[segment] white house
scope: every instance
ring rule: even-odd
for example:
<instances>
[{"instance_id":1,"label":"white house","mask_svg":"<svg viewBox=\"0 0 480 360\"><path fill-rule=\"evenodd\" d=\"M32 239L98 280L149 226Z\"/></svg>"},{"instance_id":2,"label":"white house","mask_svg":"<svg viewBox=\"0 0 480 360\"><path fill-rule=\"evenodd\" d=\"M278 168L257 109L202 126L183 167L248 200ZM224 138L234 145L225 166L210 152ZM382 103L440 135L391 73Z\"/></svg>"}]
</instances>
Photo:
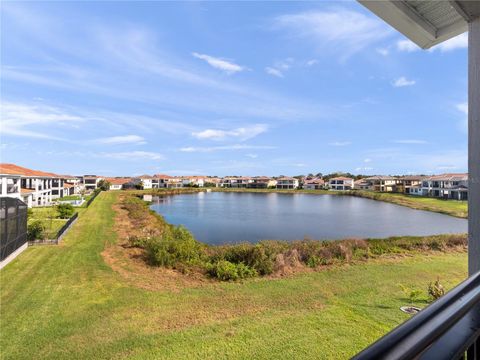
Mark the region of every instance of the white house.
<instances>
[{"instance_id":1,"label":"white house","mask_svg":"<svg viewBox=\"0 0 480 360\"><path fill-rule=\"evenodd\" d=\"M422 181L422 195L443 198L445 199L468 200L468 174L464 174L447 174L437 175L426 178Z\"/></svg>"},{"instance_id":2,"label":"white house","mask_svg":"<svg viewBox=\"0 0 480 360\"><path fill-rule=\"evenodd\" d=\"M105 178L94 175L84 175L82 178L83 183L83 187L88 191L92 191L96 189L97 189L98 185L99 182Z\"/></svg>"},{"instance_id":3,"label":"white house","mask_svg":"<svg viewBox=\"0 0 480 360\"><path fill-rule=\"evenodd\" d=\"M276 188L279 189L297 189L299 185L299 180L295 178L291 177L280 177L282 178L278 178L277 181Z\"/></svg>"},{"instance_id":4,"label":"white house","mask_svg":"<svg viewBox=\"0 0 480 360\"><path fill-rule=\"evenodd\" d=\"M19 192L20 197L29 207L40 206L47 206L51 204L53 198L63 196L63 176L55 174L26 168L13 164L2 163L0 166L0 177L2 180L2 197L4 186L6 186L5 194L15 194L17 197ZM18 184L18 175L20 180L20 184ZM57 193L53 194L55 190Z\"/></svg>"},{"instance_id":5,"label":"white house","mask_svg":"<svg viewBox=\"0 0 480 360\"><path fill-rule=\"evenodd\" d=\"M330 179L329 180L329 188L332 190L340 191L351 190L354 188L354 179L346 177L335 177Z\"/></svg>"}]
</instances>

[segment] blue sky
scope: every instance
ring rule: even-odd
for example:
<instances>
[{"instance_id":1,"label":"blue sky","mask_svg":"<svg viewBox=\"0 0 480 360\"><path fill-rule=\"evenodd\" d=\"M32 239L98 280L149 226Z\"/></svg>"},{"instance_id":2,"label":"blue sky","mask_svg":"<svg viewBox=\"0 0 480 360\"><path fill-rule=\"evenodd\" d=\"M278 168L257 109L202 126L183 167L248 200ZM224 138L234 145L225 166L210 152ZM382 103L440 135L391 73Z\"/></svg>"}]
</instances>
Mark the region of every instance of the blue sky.
<instances>
[{"instance_id":1,"label":"blue sky","mask_svg":"<svg viewBox=\"0 0 480 360\"><path fill-rule=\"evenodd\" d=\"M467 171L466 93L467 87L467 42L465 33L427 52L419 49L356 2L297 2L2 2L1 11L1 161L54 172L73 174L95 173L109 176L166 173L176 175L202 174L285 175L340 171L368 174L437 173Z\"/></svg>"}]
</instances>

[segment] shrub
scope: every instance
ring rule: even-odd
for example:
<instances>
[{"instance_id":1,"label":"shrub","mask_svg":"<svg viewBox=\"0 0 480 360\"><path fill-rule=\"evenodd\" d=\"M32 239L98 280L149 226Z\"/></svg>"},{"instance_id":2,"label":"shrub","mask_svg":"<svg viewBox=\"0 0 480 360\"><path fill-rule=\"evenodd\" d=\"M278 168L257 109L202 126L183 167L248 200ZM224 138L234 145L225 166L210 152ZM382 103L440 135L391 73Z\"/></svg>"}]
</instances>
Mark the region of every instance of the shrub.
<instances>
[{"instance_id":1,"label":"shrub","mask_svg":"<svg viewBox=\"0 0 480 360\"><path fill-rule=\"evenodd\" d=\"M445 294L445 290L443 286L443 285L440 284L439 277L434 283L430 282L428 286L428 294L433 301L437 300L438 299Z\"/></svg>"},{"instance_id":2,"label":"shrub","mask_svg":"<svg viewBox=\"0 0 480 360\"><path fill-rule=\"evenodd\" d=\"M148 238L143 237L139 237L135 235L134 235L127 237L127 241L130 247L146 248L145 247L147 243L148 239Z\"/></svg>"},{"instance_id":3,"label":"shrub","mask_svg":"<svg viewBox=\"0 0 480 360\"><path fill-rule=\"evenodd\" d=\"M176 227L171 226L166 228L164 232L160 235L146 240L145 247L147 257L153 265L169 267L175 268L176 263L193 264L199 263L203 256L203 248L202 244L195 240L193 236L185 227L181 226Z\"/></svg>"},{"instance_id":4,"label":"shrub","mask_svg":"<svg viewBox=\"0 0 480 360\"><path fill-rule=\"evenodd\" d=\"M73 215L75 211L72 205L68 203L63 203L58 205L57 204L57 208L58 216L63 219L68 218L69 218Z\"/></svg>"},{"instance_id":5,"label":"shrub","mask_svg":"<svg viewBox=\"0 0 480 360\"><path fill-rule=\"evenodd\" d=\"M213 277L215 277L223 281L234 281L251 277L257 276L257 272L253 269L243 263L235 264L231 262L225 260L221 260L215 263L207 265L207 272Z\"/></svg>"},{"instance_id":6,"label":"shrub","mask_svg":"<svg viewBox=\"0 0 480 360\"><path fill-rule=\"evenodd\" d=\"M39 220L35 220L28 225L27 230L27 237L29 241L38 240L43 239L45 235L45 227L43 223Z\"/></svg>"},{"instance_id":7,"label":"shrub","mask_svg":"<svg viewBox=\"0 0 480 360\"><path fill-rule=\"evenodd\" d=\"M33 210L32 208L28 208L27 211L27 217L29 218L33 216L34 215Z\"/></svg>"}]
</instances>

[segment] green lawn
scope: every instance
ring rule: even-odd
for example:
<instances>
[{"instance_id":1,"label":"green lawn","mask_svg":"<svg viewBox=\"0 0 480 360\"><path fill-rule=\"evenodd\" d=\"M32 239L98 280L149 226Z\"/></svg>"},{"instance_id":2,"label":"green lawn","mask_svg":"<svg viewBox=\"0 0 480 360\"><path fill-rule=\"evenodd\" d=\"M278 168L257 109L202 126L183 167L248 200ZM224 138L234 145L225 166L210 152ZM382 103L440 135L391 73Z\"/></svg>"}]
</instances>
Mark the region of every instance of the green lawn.
<instances>
[{"instance_id":1,"label":"green lawn","mask_svg":"<svg viewBox=\"0 0 480 360\"><path fill-rule=\"evenodd\" d=\"M468 217L468 201L446 200L435 198L417 196L394 193L384 193L364 191L357 191L350 192L351 195L374 199L377 200L389 202L417 209L442 213L457 217L466 218Z\"/></svg>"},{"instance_id":2,"label":"green lawn","mask_svg":"<svg viewBox=\"0 0 480 360\"><path fill-rule=\"evenodd\" d=\"M140 289L131 285L104 263L101 253L107 244L115 241L113 211L111 207L119 193L107 192L102 194L83 212L60 246L40 246L30 248L0 272L1 288L1 358L6 359L110 359L114 358L149 359L210 359L325 358L336 359L349 357L407 318L398 308L408 302L398 284L423 289L438 276L448 289L465 278L467 273L467 253L440 253L393 259L375 260L368 263L342 266L281 279L256 279L241 283L210 283L198 288L187 288L177 291L156 291Z\"/></svg>"}]
</instances>

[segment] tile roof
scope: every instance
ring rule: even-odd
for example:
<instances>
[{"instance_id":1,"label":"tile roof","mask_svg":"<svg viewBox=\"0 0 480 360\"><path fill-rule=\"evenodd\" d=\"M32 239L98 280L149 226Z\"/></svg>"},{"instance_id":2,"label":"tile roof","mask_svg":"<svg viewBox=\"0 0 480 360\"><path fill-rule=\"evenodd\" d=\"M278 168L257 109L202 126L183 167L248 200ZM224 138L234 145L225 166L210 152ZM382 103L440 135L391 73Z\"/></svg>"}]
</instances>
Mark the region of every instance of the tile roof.
<instances>
[{"instance_id":1,"label":"tile roof","mask_svg":"<svg viewBox=\"0 0 480 360\"><path fill-rule=\"evenodd\" d=\"M347 181L353 180L353 178L343 177L337 177L329 179L332 180L349 180Z\"/></svg>"},{"instance_id":2,"label":"tile roof","mask_svg":"<svg viewBox=\"0 0 480 360\"><path fill-rule=\"evenodd\" d=\"M107 181L112 185L122 185L127 183L131 181L131 179L129 178L106 178L106 182Z\"/></svg>"},{"instance_id":3,"label":"tile roof","mask_svg":"<svg viewBox=\"0 0 480 360\"><path fill-rule=\"evenodd\" d=\"M35 190L36 189L25 188L21 188L21 194L33 193Z\"/></svg>"},{"instance_id":4,"label":"tile roof","mask_svg":"<svg viewBox=\"0 0 480 360\"><path fill-rule=\"evenodd\" d=\"M39 177L61 177L63 176L59 175L53 173L30 169L13 164L5 163L1 163L0 166L0 174L19 175L27 176L32 177L36 176Z\"/></svg>"}]
</instances>

